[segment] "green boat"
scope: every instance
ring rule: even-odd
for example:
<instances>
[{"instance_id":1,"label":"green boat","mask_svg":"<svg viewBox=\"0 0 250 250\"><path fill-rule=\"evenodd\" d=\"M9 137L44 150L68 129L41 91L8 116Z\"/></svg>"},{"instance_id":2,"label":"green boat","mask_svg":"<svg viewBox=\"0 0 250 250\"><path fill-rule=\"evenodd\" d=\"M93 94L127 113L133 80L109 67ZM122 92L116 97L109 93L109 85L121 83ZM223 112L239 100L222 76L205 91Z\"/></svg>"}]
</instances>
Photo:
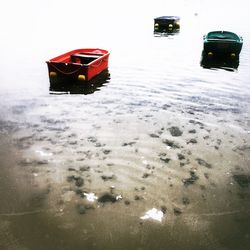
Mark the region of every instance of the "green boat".
<instances>
[{"instance_id":1,"label":"green boat","mask_svg":"<svg viewBox=\"0 0 250 250\"><path fill-rule=\"evenodd\" d=\"M207 55L209 57L229 57L233 58L238 57L241 51L243 43L243 39L236 34L232 32L226 31L212 31L205 35L203 39L204 45L203 49L203 53Z\"/></svg>"}]
</instances>

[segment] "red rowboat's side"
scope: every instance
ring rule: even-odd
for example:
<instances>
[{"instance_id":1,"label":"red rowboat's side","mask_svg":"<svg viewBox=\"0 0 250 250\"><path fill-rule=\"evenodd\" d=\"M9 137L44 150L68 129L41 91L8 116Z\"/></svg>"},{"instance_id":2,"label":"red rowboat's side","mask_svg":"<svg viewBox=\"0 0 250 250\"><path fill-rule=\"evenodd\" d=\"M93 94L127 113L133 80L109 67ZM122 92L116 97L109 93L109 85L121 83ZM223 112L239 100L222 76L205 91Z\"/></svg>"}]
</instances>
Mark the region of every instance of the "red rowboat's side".
<instances>
[{"instance_id":1,"label":"red rowboat's side","mask_svg":"<svg viewBox=\"0 0 250 250\"><path fill-rule=\"evenodd\" d=\"M47 62L49 74L50 82L67 81L88 81L100 73L104 70L108 68L108 64L109 54L110 54L107 50L99 49L85 48L87 49L77 49L66 53L51 59Z\"/></svg>"}]
</instances>

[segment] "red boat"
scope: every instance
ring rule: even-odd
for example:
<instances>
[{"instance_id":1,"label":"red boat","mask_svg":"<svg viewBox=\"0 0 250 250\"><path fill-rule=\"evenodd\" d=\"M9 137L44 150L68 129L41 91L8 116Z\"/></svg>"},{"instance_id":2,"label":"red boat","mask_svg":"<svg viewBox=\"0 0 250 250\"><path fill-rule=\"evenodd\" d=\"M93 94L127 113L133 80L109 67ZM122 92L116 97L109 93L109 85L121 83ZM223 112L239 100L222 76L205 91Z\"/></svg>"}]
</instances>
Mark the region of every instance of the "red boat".
<instances>
[{"instance_id":1,"label":"red boat","mask_svg":"<svg viewBox=\"0 0 250 250\"><path fill-rule=\"evenodd\" d=\"M48 67L50 82L52 83L59 82L63 81L63 82L67 81L71 82L84 81L88 81L103 71L108 68L108 61L110 53L106 50L94 48L87 48L83 49L77 49L66 53L49 60L50 61L46 61Z\"/></svg>"}]
</instances>

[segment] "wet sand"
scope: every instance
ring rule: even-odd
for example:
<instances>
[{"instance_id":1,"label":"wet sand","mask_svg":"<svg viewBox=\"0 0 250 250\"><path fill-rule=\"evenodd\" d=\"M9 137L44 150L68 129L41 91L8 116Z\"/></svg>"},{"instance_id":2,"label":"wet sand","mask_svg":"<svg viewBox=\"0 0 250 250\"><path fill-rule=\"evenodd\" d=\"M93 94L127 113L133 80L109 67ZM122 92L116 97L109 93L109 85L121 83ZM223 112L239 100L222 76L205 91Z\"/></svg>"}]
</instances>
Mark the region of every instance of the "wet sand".
<instances>
[{"instance_id":1,"label":"wet sand","mask_svg":"<svg viewBox=\"0 0 250 250\"><path fill-rule=\"evenodd\" d=\"M56 117L52 111L42 115L35 114L30 121L23 119L22 107L14 107L14 112L19 118L18 122L1 121L1 139L0 154L1 170L0 243L1 249L184 249L230 249L246 249L249 244L249 205L250 172L249 165L250 135L246 125L239 121L234 113L222 119L211 112L203 112L187 110L179 110L170 105L143 109L139 106L132 110L114 108L112 103L103 106L96 104L89 115L87 106L83 108L81 117L74 116L78 111L71 113L62 108ZM158 217L146 213L155 207ZM38 109L47 109L46 105L41 105Z\"/></svg>"}]
</instances>

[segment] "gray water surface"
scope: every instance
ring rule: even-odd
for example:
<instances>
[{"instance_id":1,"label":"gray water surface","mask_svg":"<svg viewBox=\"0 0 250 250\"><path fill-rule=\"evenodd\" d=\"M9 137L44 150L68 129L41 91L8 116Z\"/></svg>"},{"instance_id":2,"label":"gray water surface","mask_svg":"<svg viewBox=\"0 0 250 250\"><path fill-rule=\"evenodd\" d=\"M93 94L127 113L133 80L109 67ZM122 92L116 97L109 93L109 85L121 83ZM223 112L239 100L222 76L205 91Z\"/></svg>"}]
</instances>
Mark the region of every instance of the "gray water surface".
<instances>
[{"instance_id":1,"label":"gray water surface","mask_svg":"<svg viewBox=\"0 0 250 250\"><path fill-rule=\"evenodd\" d=\"M70 1L43 1L37 4L27 0L21 3L14 1L5 3L0 21L3 25L1 42L0 109L0 249L14 250L21 249L166 249L249 249L250 243L250 101L250 44L249 25L247 21L247 5L245 1L237 1L237 10L234 1L206 1L184 0L171 4L166 1L123 1L119 3L115 1ZM78 86L60 91L51 89L45 61L70 50L86 47L104 48L110 51L109 76L90 86ZM218 68L206 69L200 66L203 35L211 30L230 30L242 36L244 40L238 69L231 70ZM181 32L171 36L153 36L153 19L162 15L181 15Z\"/></svg>"}]
</instances>

